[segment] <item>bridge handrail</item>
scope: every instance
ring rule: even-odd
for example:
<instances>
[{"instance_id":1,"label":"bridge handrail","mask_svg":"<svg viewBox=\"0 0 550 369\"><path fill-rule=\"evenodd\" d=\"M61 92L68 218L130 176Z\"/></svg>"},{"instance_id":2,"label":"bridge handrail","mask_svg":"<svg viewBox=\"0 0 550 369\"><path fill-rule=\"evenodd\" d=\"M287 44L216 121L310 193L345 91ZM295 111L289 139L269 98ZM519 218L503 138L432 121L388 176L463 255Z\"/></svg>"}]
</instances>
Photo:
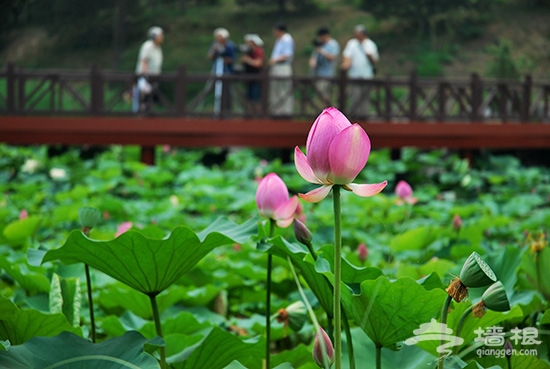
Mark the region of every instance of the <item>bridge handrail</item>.
<instances>
[{"instance_id":1,"label":"bridge handrail","mask_svg":"<svg viewBox=\"0 0 550 369\"><path fill-rule=\"evenodd\" d=\"M295 100L293 118L299 119L315 117L326 105L336 106L351 118L364 121L423 122L482 122L550 122L550 82L534 80L529 74L522 80L483 79L475 73L468 78L421 78L413 71L409 76L379 76L370 80L350 80L344 72L332 78L320 78L307 75L295 75L291 77L270 77L267 71L257 75L238 74L216 77L208 73L188 73L184 66L174 71L166 72L156 78L161 86L154 115L169 117L212 117L214 85L217 81L232 87L222 92L222 108L216 118L271 118L268 95L270 83L276 80L287 80L292 82L292 94ZM27 70L10 63L0 73L0 86L5 85L5 91L0 90L0 115L74 115L131 116L130 92L137 76L132 72L101 70L94 65L88 70L43 69L37 70ZM348 92L351 85L367 87L370 98L367 116L354 116L349 103ZM246 84L251 81L260 81L262 88L262 97L257 110L251 112L250 103L246 97ZM332 82L332 91L329 100L323 100L321 92L317 88L315 82L322 79Z\"/></svg>"}]
</instances>

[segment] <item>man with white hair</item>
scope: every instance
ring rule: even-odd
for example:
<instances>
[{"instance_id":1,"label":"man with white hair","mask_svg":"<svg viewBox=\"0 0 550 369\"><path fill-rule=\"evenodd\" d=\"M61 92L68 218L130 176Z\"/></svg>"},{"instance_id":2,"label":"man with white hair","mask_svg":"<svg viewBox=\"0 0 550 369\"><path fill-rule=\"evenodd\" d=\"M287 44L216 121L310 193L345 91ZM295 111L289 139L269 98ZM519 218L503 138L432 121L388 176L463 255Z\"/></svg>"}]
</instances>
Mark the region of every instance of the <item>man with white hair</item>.
<instances>
[{"instance_id":1,"label":"man with white hair","mask_svg":"<svg viewBox=\"0 0 550 369\"><path fill-rule=\"evenodd\" d=\"M228 30L224 28L218 28L213 31L214 41L210 47L207 56L213 62L212 71L216 76L220 76L234 73L234 64L236 53L236 45L229 38L230 35ZM231 94L228 82L222 83L221 81L217 81L215 85L215 102L214 111L215 115L219 115L223 106L223 110L229 110L231 103Z\"/></svg>"},{"instance_id":2,"label":"man with white hair","mask_svg":"<svg viewBox=\"0 0 550 369\"><path fill-rule=\"evenodd\" d=\"M154 77L159 75L162 71L163 55L161 45L164 40L164 33L161 27L155 26L149 29L147 34L148 38L141 46L139 52L135 71L138 78L133 91L133 105L132 110L135 112L141 111L150 112L155 92L159 84L154 81Z\"/></svg>"}]
</instances>

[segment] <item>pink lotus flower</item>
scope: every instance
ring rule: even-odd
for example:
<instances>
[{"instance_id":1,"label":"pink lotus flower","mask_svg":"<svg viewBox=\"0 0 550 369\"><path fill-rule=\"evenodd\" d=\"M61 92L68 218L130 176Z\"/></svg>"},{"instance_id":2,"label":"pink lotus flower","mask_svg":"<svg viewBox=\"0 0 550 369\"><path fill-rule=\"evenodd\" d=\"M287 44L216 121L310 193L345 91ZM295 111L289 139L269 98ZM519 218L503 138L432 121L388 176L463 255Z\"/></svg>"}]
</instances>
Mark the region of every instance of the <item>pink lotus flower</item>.
<instances>
[{"instance_id":1,"label":"pink lotus flower","mask_svg":"<svg viewBox=\"0 0 550 369\"><path fill-rule=\"evenodd\" d=\"M275 220L278 226L282 228L286 228L292 223L299 201L296 196L289 197L287 186L277 174L273 173L270 173L261 180L256 193L256 202L260 215L266 218Z\"/></svg>"},{"instance_id":2,"label":"pink lotus flower","mask_svg":"<svg viewBox=\"0 0 550 369\"><path fill-rule=\"evenodd\" d=\"M395 194L400 198L399 204L402 204L404 202L409 204L413 204L417 202L417 198L413 196L413 190L409 183L403 180L402 180L397 183L395 190Z\"/></svg>"},{"instance_id":3,"label":"pink lotus flower","mask_svg":"<svg viewBox=\"0 0 550 369\"><path fill-rule=\"evenodd\" d=\"M319 329L315 335L313 353L312 353L314 361L319 367L324 368L330 367L334 361L334 354L335 356L334 348L330 339L327 334L323 328L319 327Z\"/></svg>"},{"instance_id":4,"label":"pink lotus flower","mask_svg":"<svg viewBox=\"0 0 550 369\"><path fill-rule=\"evenodd\" d=\"M338 109L332 107L326 109L318 116L309 132L306 144L306 157L298 147L295 148L295 164L298 172L307 182L322 185L306 194L299 195L308 202L319 202L327 196L333 185L342 185L344 189L351 191L360 196L365 197L376 195L387 185L387 181L376 184L357 184L351 183L366 165L370 152L371 146L369 137L360 125L351 123Z\"/></svg>"}]
</instances>

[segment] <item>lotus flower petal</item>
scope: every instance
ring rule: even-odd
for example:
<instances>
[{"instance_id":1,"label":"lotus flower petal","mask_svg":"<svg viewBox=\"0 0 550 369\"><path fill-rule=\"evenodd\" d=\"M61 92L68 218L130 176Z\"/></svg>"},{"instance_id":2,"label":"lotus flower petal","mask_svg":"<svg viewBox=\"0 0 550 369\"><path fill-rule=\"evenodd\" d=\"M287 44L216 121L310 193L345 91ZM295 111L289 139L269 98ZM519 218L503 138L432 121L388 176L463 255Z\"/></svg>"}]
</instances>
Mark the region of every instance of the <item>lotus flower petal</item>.
<instances>
[{"instance_id":1,"label":"lotus flower petal","mask_svg":"<svg viewBox=\"0 0 550 369\"><path fill-rule=\"evenodd\" d=\"M371 145L368 136L359 124L355 124L340 132L333 140L329 149L328 156L330 163L330 172L329 181L335 184L347 184L353 181L365 166L370 154Z\"/></svg>"},{"instance_id":2,"label":"lotus flower petal","mask_svg":"<svg viewBox=\"0 0 550 369\"><path fill-rule=\"evenodd\" d=\"M275 210L275 219L279 221L280 220L285 220L290 219L289 226L294 217L299 201L297 196L293 196Z\"/></svg>"},{"instance_id":3,"label":"lotus flower petal","mask_svg":"<svg viewBox=\"0 0 550 369\"><path fill-rule=\"evenodd\" d=\"M306 152L309 164L318 178L323 181L330 172L330 164L328 154L330 146L334 138L343 130L351 125L348 119L337 109L331 107L324 110L317 118L309 132L306 144Z\"/></svg>"},{"instance_id":4,"label":"lotus flower petal","mask_svg":"<svg viewBox=\"0 0 550 369\"><path fill-rule=\"evenodd\" d=\"M315 203L320 201L324 199L328 194L330 191L332 187L332 185L324 185L322 186L317 188L305 194L299 194L301 198L309 202Z\"/></svg>"},{"instance_id":5,"label":"lotus flower petal","mask_svg":"<svg viewBox=\"0 0 550 369\"><path fill-rule=\"evenodd\" d=\"M343 187L351 191L355 194L362 197L368 197L373 196L381 192L387 185L387 181L383 181L383 182L375 184L348 184Z\"/></svg>"},{"instance_id":6,"label":"lotus flower petal","mask_svg":"<svg viewBox=\"0 0 550 369\"><path fill-rule=\"evenodd\" d=\"M295 165L298 172L305 180L311 183L321 184L322 182L317 178L312 169L309 163L307 158L297 146L295 149Z\"/></svg>"}]
</instances>

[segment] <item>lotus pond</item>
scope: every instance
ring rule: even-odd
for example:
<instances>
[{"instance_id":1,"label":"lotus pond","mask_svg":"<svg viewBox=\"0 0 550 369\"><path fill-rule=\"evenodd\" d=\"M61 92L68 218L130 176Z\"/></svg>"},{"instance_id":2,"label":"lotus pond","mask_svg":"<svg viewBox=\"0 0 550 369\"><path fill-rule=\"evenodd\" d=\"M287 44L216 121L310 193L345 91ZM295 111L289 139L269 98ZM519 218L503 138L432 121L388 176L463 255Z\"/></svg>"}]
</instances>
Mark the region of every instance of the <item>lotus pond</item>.
<instances>
[{"instance_id":1,"label":"lotus pond","mask_svg":"<svg viewBox=\"0 0 550 369\"><path fill-rule=\"evenodd\" d=\"M211 162L220 149L193 150L159 147L155 167L139 163L137 148L112 146L88 157L87 150L73 147L52 156L47 147L0 147L0 368L140 368L233 369L342 367L347 368L501 368L505 369L550 368L550 252L547 240L550 221L550 168L523 165L513 156L482 153L470 162L450 151L403 148L399 159L392 159L390 150L374 149L355 183L389 183L379 194L362 198L348 191L341 191L341 264L334 261L335 233L333 191L319 203L300 201L294 225L280 227L259 214L256 196L260 182L270 173L275 173L288 188L289 197L316 189L299 175L294 164L284 162L271 152L241 148L230 150L224 158ZM335 290L340 290L342 320L340 363L334 363L332 343L339 331L333 301ZM341 280L336 289L336 263ZM87 225L86 211L94 221Z\"/></svg>"}]
</instances>

